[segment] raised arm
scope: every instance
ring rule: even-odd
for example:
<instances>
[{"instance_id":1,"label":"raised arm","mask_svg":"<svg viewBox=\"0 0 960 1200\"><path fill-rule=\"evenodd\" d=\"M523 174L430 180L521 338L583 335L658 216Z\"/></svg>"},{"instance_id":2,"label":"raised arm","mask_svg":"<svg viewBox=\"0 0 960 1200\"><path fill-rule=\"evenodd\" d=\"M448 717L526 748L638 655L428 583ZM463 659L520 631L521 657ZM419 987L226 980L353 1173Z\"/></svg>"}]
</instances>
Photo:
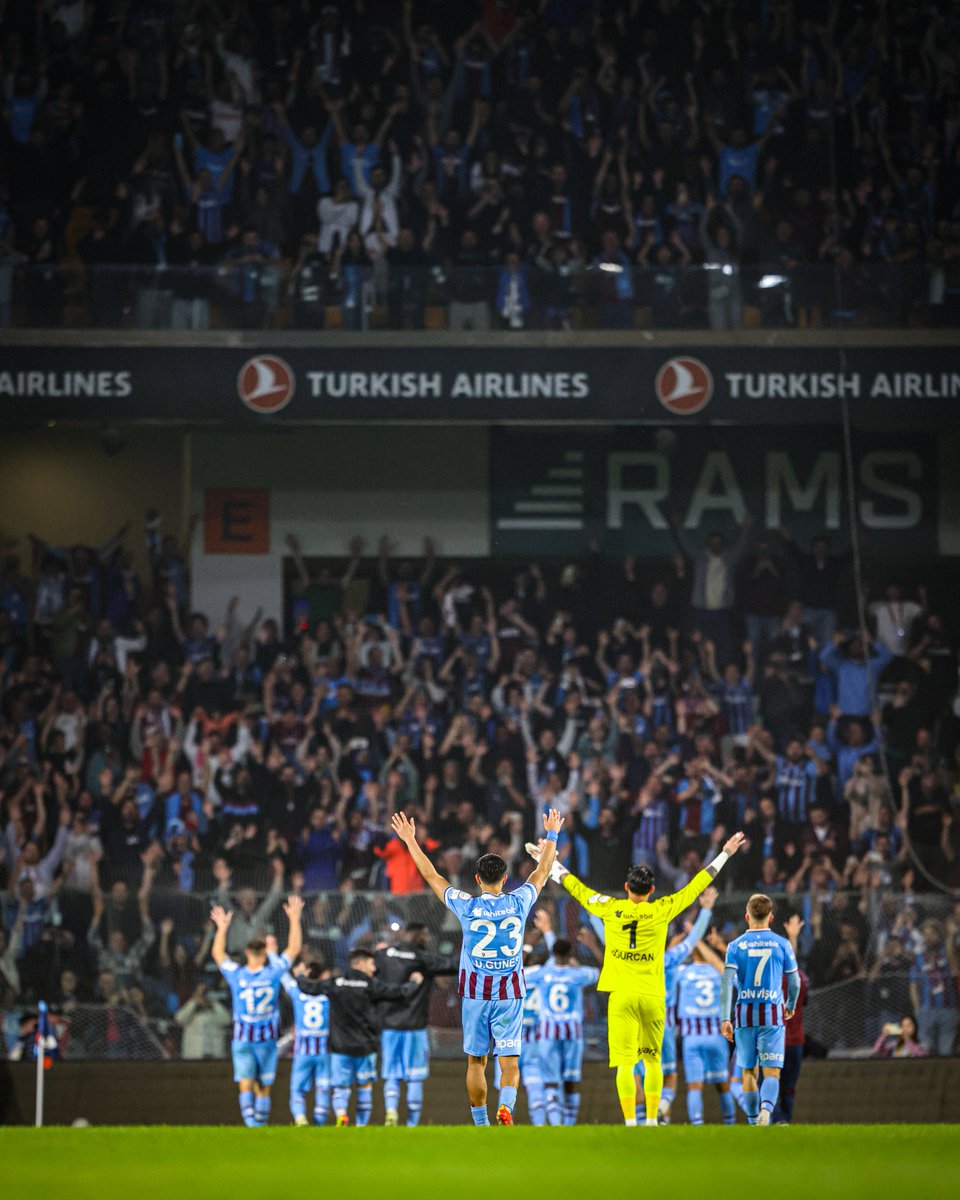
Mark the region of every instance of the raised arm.
<instances>
[{"instance_id":1,"label":"raised arm","mask_svg":"<svg viewBox=\"0 0 960 1200\"><path fill-rule=\"evenodd\" d=\"M416 829L415 822L407 817L403 812L396 812L391 819L391 825L396 835L406 846L419 872L431 889L442 902L446 891L452 885L436 869L416 839Z\"/></svg>"},{"instance_id":2,"label":"raised arm","mask_svg":"<svg viewBox=\"0 0 960 1200\"><path fill-rule=\"evenodd\" d=\"M284 951L284 955L292 966L301 951L303 943L301 917L304 906L302 898L297 895L291 895L283 908L289 923L289 930L287 944Z\"/></svg>"},{"instance_id":3,"label":"raised arm","mask_svg":"<svg viewBox=\"0 0 960 1200\"><path fill-rule=\"evenodd\" d=\"M216 928L216 932L211 949L211 955L215 964L219 967L227 958L226 943L228 929L232 919L232 913L225 910L217 904L211 911L211 919Z\"/></svg>"},{"instance_id":4,"label":"raised arm","mask_svg":"<svg viewBox=\"0 0 960 1200\"><path fill-rule=\"evenodd\" d=\"M676 946L672 946L665 952L665 962L682 963L693 951L699 941L703 938L707 931L712 917L712 911L718 894L716 888L708 887L700 897L701 909L689 933Z\"/></svg>"},{"instance_id":5,"label":"raised arm","mask_svg":"<svg viewBox=\"0 0 960 1200\"><path fill-rule=\"evenodd\" d=\"M741 831L729 838L719 855L693 878L685 887L673 894L655 902L662 910L668 911L670 921L685 909L708 887L711 880L715 878L726 863L743 845L745 837Z\"/></svg>"},{"instance_id":6,"label":"raised arm","mask_svg":"<svg viewBox=\"0 0 960 1200\"><path fill-rule=\"evenodd\" d=\"M536 867L529 877L527 881L536 887L539 894L549 877L555 861L558 836L564 822L564 818L557 809L551 808L548 813L543 816L543 823L546 834L546 838L542 844L542 850Z\"/></svg>"}]
</instances>

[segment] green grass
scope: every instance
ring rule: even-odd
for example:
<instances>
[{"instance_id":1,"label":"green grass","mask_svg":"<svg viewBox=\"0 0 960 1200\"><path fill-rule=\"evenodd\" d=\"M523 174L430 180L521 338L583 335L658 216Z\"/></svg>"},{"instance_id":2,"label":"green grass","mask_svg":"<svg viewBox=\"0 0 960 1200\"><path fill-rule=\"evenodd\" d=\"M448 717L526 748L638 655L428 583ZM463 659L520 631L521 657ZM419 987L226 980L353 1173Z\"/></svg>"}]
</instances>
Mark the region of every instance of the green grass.
<instances>
[{"instance_id":1,"label":"green grass","mask_svg":"<svg viewBox=\"0 0 960 1200\"><path fill-rule=\"evenodd\" d=\"M0 1174L4 1195L17 1200L82 1200L115 1196L128 1200L215 1200L303 1193L334 1199L377 1196L387 1200L452 1200L469 1195L521 1200L523 1196L614 1200L624 1197L791 1195L821 1200L857 1197L937 1200L957 1197L960 1162L960 1126L894 1126L632 1129L594 1126L571 1129L492 1128L346 1129L147 1127L0 1129Z\"/></svg>"}]
</instances>

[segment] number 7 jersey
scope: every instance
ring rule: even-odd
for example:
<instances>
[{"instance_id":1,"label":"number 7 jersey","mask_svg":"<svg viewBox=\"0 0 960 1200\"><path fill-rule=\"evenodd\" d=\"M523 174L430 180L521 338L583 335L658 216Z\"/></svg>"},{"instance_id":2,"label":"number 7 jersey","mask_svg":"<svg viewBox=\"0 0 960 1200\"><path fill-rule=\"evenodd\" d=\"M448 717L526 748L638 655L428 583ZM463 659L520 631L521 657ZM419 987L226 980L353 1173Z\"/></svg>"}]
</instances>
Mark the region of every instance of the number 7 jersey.
<instances>
[{"instance_id":1,"label":"number 7 jersey","mask_svg":"<svg viewBox=\"0 0 960 1200\"><path fill-rule=\"evenodd\" d=\"M497 895L482 892L478 897L449 886L444 894L443 901L459 920L463 935L459 974L459 994L470 999L497 1000L511 1000L523 998L527 993L522 965L523 938L526 919L539 893L534 885L526 883L514 891Z\"/></svg>"},{"instance_id":2,"label":"number 7 jersey","mask_svg":"<svg viewBox=\"0 0 960 1200\"><path fill-rule=\"evenodd\" d=\"M725 960L725 971L735 971L736 1027L775 1026L785 1024L783 982L784 976L798 971L798 964L792 946L787 939L769 930L748 930L728 945Z\"/></svg>"}]
</instances>

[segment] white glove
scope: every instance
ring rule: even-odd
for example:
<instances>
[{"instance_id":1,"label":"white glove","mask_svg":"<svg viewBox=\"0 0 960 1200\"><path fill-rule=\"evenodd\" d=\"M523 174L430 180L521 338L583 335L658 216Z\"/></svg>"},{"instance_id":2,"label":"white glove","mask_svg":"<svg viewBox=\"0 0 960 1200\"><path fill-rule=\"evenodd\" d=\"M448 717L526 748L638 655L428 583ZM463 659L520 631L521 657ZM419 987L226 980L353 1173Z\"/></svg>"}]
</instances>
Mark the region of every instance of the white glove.
<instances>
[{"instance_id":1,"label":"white glove","mask_svg":"<svg viewBox=\"0 0 960 1200\"><path fill-rule=\"evenodd\" d=\"M564 876L570 872L561 864L559 860L555 860L550 872L550 878L556 883L561 884Z\"/></svg>"}]
</instances>

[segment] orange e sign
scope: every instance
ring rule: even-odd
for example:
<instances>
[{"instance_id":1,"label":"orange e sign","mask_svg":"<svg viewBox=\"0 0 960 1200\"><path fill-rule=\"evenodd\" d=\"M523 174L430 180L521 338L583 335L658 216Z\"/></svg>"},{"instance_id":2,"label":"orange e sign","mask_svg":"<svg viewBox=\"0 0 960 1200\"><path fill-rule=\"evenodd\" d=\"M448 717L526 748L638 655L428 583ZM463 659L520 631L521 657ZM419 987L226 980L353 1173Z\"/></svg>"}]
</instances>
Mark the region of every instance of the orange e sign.
<instances>
[{"instance_id":1,"label":"orange e sign","mask_svg":"<svg viewBox=\"0 0 960 1200\"><path fill-rule=\"evenodd\" d=\"M270 549L269 524L269 495L266 489L209 489L205 491L204 514L204 553L209 554L268 554Z\"/></svg>"}]
</instances>

